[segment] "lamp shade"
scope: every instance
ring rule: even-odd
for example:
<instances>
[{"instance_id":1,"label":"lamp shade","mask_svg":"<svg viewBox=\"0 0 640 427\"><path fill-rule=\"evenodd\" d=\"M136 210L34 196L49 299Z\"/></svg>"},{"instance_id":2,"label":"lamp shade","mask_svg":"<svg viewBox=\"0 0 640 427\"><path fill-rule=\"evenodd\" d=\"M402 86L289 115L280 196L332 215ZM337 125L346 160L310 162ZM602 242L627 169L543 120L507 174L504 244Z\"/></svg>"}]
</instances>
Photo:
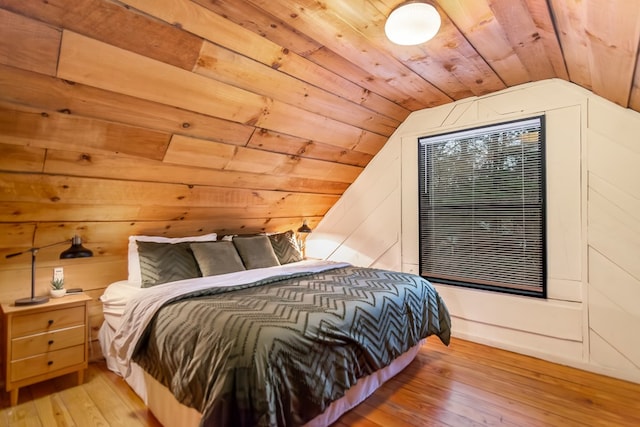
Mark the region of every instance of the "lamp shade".
<instances>
[{"instance_id":1,"label":"lamp shade","mask_svg":"<svg viewBox=\"0 0 640 427\"><path fill-rule=\"evenodd\" d=\"M87 257L92 257L93 255L92 251L83 247L82 242L80 237L76 235L72 239L72 246L60 254L60 259L82 258Z\"/></svg>"},{"instance_id":2,"label":"lamp shade","mask_svg":"<svg viewBox=\"0 0 640 427\"><path fill-rule=\"evenodd\" d=\"M307 221L305 220L304 220L302 225L298 228L297 232L300 233L311 233L312 231L312 229L307 225Z\"/></svg>"},{"instance_id":3,"label":"lamp shade","mask_svg":"<svg viewBox=\"0 0 640 427\"><path fill-rule=\"evenodd\" d=\"M410 1L401 4L394 9L390 14L385 24L385 32L389 40L394 43L400 45L415 45L423 43L433 38L437 33L441 24L441 18L434 6L426 2L418 1Z\"/></svg>"}]
</instances>

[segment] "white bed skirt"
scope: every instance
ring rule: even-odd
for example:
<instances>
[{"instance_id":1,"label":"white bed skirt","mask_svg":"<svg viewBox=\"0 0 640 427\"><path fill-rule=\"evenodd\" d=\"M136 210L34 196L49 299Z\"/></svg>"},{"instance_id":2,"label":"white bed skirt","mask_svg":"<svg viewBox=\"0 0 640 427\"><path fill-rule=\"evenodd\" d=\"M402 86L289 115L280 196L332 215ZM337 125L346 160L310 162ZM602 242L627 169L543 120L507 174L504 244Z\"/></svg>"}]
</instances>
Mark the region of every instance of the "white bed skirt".
<instances>
[{"instance_id":1,"label":"white bed skirt","mask_svg":"<svg viewBox=\"0 0 640 427\"><path fill-rule=\"evenodd\" d=\"M179 403L170 391L147 373L138 365L132 362L129 376L123 378L145 403L160 423L164 426L198 426L202 415L196 410ZM362 378L340 399L331 403L327 410L310 421L304 427L321 427L330 425L342 415L366 399L386 381L400 372L413 361L425 340L422 341L397 358L388 366L367 376ZM99 341L109 369L121 375L124 371L108 354L110 339L114 332L105 321L99 332Z\"/></svg>"}]
</instances>

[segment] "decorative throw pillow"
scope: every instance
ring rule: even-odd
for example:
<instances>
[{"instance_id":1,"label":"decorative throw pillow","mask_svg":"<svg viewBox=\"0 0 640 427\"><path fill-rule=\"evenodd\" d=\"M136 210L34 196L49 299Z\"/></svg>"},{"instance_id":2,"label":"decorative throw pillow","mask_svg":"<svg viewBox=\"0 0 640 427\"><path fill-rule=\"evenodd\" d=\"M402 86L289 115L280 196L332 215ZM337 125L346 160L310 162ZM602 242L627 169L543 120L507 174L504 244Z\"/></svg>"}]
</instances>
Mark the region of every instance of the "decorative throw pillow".
<instances>
[{"instance_id":1,"label":"decorative throw pillow","mask_svg":"<svg viewBox=\"0 0 640 427\"><path fill-rule=\"evenodd\" d=\"M190 245L203 276L210 276L246 270L234 244L230 241L217 241L215 242L207 242L191 243Z\"/></svg>"},{"instance_id":2,"label":"decorative throw pillow","mask_svg":"<svg viewBox=\"0 0 640 427\"><path fill-rule=\"evenodd\" d=\"M294 233L291 229L285 232L268 235L270 241L280 264L285 264L293 262L301 261L303 258L302 252L299 246Z\"/></svg>"},{"instance_id":3,"label":"decorative throw pillow","mask_svg":"<svg viewBox=\"0 0 640 427\"><path fill-rule=\"evenodd\" d=\"M172 243L142 242L138 242L138 249L140 262L141 280L141 287L145 288L169 282L197 277L201 276L199 269L188 242L171 244Z\"/></svg>"},{"instance_id":4,"label":"decorative throw pillow","mask_svg":"<svg viewBox=\"0 0 640 427\"><path fill-rule=\"evenodd\" d=\"M237 236L233 238L233 242L244 264L246 269L251 269L276 266L280 264L271 244L269 238L265 235L257 235L253 236Z\"/></svg>"},{"instance_id":5,"label":"decorative throw pillow","mask_svg":"<svg viewBox=\"0 0 640 427\"><path fill-rule=\"evenodd\" d=\"M128 281L132 284L140 284L142 280L140 269L140 263L137 242L174 243L204 241L216 241L217 237L217 233L204 234L206 235L183 237L175 238L171 238L160 236L136 235L129 236L128 251Z\"/></svg>"}]
</instances>

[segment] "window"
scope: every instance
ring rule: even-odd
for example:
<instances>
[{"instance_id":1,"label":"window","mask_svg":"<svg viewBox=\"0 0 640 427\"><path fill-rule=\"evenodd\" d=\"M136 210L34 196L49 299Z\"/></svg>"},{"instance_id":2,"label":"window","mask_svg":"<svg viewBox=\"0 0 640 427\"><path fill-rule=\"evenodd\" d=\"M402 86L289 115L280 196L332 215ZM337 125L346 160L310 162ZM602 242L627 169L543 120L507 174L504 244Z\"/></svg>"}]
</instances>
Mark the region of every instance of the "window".
<instances>
[{"instance_id":1,"label":"window","mask_svg":"<svg viewBox=\"0 0 640 427\"><path fill-rule=\"evenodd\" d=\"M439 135L419 138L419 202L420 274L433 282L461 286L541 297L546 297L544 155L544 115L534 118Z\"/></svg>"}]
</instances>

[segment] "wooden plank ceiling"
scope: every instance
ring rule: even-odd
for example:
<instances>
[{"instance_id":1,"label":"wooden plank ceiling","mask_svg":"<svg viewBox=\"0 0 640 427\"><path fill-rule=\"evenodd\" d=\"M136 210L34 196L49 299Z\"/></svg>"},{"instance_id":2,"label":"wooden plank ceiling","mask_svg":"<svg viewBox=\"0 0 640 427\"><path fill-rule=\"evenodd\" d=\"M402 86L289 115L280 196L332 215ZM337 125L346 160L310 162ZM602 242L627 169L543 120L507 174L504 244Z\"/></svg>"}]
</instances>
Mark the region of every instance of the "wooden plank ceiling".
<instances>
[{"instance_id":1,"label":"wooden plank ceiling","mask_svg":"<svg viewBox=\"0 0 640 427\"><path fill-rule=\"evenodd\" d=\"M637 66L640 35L640 2L633 0L442 0L435 2L444 22L436 38L421 46L399 48L384 38L384 20L399 0L0 0L0 254L67 239L77 232L101 255L124 256L127 235L141 233L175 236L208 232L250 232L297 228L304 217L315 226L411 112L533 81L558 78L573 82L624 107L640 111L640 77Z\"/></svg>"}]
</instances>

